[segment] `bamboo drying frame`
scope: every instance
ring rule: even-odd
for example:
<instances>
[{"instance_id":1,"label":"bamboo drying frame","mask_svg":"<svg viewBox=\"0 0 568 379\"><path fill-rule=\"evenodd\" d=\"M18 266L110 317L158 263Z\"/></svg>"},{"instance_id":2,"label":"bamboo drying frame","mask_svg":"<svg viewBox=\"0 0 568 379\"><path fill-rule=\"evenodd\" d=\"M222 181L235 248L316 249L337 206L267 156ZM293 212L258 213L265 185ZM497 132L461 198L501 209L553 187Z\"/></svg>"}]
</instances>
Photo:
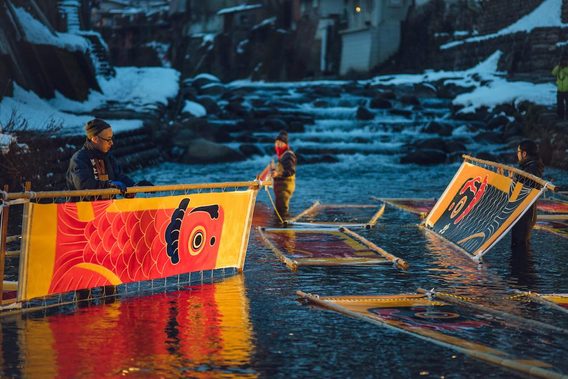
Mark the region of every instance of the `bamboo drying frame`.
<instances>
[{"instance_id":1,"label":"bamboo drying frame","mask_svg":"<svg viewBox=\"0 0 568 379\"><path fill-rule=\"evenodd\" d=\"M459 298L450 294L434 291L428 291L419 287L416 292L437 298L442 301L494 315L505 320L510 320L521 324L525 324L532 327L536 327L549 330L554 332L568 335L568 329L558 327L535 320L526 318L502 311L486 306L459 299Z\"/></svg>"},{"instance_id":2,"label":"bamboo drying frame","mask_svg":"<svg viewBox=\"0 0 568 379\"><path fill-rule=\"evenodd\" d=\"M390 262L392 263L398 268L402 270L408 271L409 265L406 261L387 252L383 249L378 246L360 235L344 227L339 229L340 230L374 251L378 253Z\"/></svg>"},{"instance_id":3,"label":"bamboo drying frame","mask_svg":"<svg viewBox=\"0 0 568 379\"><path fill-rule=\"evenodd\" d=\"M437 339L433 337L392 325L378 318L367 317L359 313L353 311L327 300L323 297L316 295L307 293L297 290L296 295L308 302L312 303L321 307L327 309L346 315L355 319L361 320L412 336L455 351L474 358L514 371L541 378L567 378L563 374L525 363L523 360L519 360L501 357L493 353L475 350L457 345Z\"/></svg>"},{"instance_id":4,"label":"bamboo drying frame","mask_svg":"<svg viewBox=\"0 0 568 379\"><path fill-rule=\"evenodd\" d=\"M314 229L282 229L257 227L262 241L278 258L281 261L293 271L297 271L299 267L306 266L331 266L335 267L346 266L365 266L382 265L392 263L398 268L405 265L408 266L405 261L398 258L392 255L353 232L348 233L341 229L332 229L328 228ZM271 231L292 231L300 233L307 233L311 232L328 233L338 232L344 234L381 257L379 258L367 258L363 257L347 258L290 258L270 240L265 233Z\"/></svg>"},{"instance_id":5,"label":"bamboo drying frame","mask_svg":"<svg viewBox=\"0 0 568 379\"><path fill-rule=\"evenodd\" d=\"M375 208L378 206L371 204L321 204L318 200L309 207L293 218L287 220L287 224L305 227L329 227L334 228L347 226L352 227L359 227L369 229L375 226L378 220L384 213L386 205L384 202L379 208L371 217L368 222L364 223L336 222L328 222L324 221L312 222L298 222L299 219L315 212L320 209L331 208Z\"/></svg>"},{"instance_id":6,"label":"bamboo drying frame","mask_svg":"<svg viewBox=\"0 0 568 379\"><path fill-rule=\"evenodd\" d=\"M379 198L371 195L371 199L377 201L381 201L396 208L404 211L410 213L417 215L422 219L426 218L428 212L422 212L416 211L410 208L396 203L395 201L432 201L436 202L437 198Z\"/></svg>"}]
</instances>

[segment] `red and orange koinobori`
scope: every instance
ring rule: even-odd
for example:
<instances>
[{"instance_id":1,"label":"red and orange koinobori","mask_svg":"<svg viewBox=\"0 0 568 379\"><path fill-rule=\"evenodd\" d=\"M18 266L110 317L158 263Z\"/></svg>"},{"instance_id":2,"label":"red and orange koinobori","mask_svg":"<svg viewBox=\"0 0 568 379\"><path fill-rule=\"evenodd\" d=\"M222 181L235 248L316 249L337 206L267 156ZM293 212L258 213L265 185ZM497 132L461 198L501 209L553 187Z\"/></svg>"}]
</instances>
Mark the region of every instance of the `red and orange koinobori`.
<instances>
[{"instance_id":1,"label":"red and orange koinobori","mask_svg":"<svg viewBox=\"0 0 568 379\"><path fill-rule=\"evenodd\" d=\"M224 218L223 209L218 205L201 206L194 208L189 207L190 198L183 198L176 209L154 209L125 212L107 212L107 208L111 205L112 200L92 202L94 218L88 221L80 221L76 203L57 204L57 231L54 268L49 293L54 294L84 288L162 278L183 273L214 269L221 239Z\"/></svg>"}]
</instances>

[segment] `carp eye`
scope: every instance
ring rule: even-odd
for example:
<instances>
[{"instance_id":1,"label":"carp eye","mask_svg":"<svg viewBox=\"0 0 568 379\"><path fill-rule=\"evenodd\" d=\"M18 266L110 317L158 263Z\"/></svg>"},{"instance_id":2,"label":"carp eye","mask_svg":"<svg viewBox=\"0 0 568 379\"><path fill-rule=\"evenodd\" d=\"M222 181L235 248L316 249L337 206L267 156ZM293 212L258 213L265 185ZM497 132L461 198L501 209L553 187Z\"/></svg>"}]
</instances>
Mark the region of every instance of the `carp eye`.
<instances>
[{"instance_id":1,"label":"carp eye","mask_svg":"<svg viewBox=\"0 0 568 379\"><path fill-rule=\"evenodd\" d=\"M203 236L201 232L198 232L194 235L192 243L192 247L194 250L198 250L201 246L203 243Z\"/></svg>"},{"instance_id":2,"label":"carp eye","mask_svg":"<svg viewBox=\"0 0 568 379\"><path fill-rule=\"evenodd\" d=\"M207 238L205 229L201 226L197 226L192 232L188 242L189 246L189 250L190 254L194 256L200 254L206 244Z\"/></svg>"},{"instance_id":3,"label":"carp eye","mask_svg":"<svg viewBox=\"0 0 568 379\"><path fill-rule=\"evenodd\" d=\"M452 219L462 210L468 199L467 196L463 196L455 207L451 213L450 218L452 218Z\"/></svg>"}]
</instances>

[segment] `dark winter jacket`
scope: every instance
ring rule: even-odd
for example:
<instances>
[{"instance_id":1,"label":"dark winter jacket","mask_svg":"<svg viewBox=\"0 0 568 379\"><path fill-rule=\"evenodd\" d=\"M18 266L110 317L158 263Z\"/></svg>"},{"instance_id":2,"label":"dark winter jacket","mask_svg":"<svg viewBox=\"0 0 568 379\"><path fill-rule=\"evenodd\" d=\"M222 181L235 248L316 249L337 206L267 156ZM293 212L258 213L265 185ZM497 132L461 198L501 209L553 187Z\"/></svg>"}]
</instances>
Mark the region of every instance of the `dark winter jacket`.
<instances>
[{"instance_id":1,"label":"dark winter jacket","mask_svg":"<svg viewBox=\"0 0 568 379\"><path fill-rule=\"evenodd\" d=\"M524 171L530 174L534 175L538 177L542 177L544 170L544 164L540 158L536 157L527 156L526 158L519 162L519 168Z\"/></svg>"},{"instance_id":2,"label":"dark winter jacket","mask_svg":"<svg viewBox=\"0 0 568 379\"><path fill-rule=\"evenodd\" d=\"M284 180L288 178L294 177L296 172L296 165L297 159L295 153L291 149L287 149L282 155L279 159L276 170L278 174L273 180Z\"/></svg>"},{"instance_id":3,"label":"dark winter jacket","mask_svg":"<svg viewBox=\"0 0 568 379\"><path fill-rule=\"evenodd\" d=\"M536 204L533 204L517 222L516 222L511 231L511 243L514 255L517 254L527 254L530 243L530 236L537 219L537 211ZM542 177L544 170L544 164L540 158L528 156L526 158L519 162L519 168L528 173L538 177ZM526 183L531 181L520 176L516 178L521 182Z\"/></svg>"},{"instance_id":4,"label":"dark winter jacket","mask_svg":"<svg viewBox=\"0 0 568 379\"><path fill-rule=\"evenodd\" d=\"M110 153L103 153L96 149L90 141L87 141L82 148L73 155L70 161L66 177L68 189L72 190L101 189L110 188L109 181L111 180L123 182L127 187L134 185L133 180L123 173L117 162Z\"/></svg>"}]
</instances>

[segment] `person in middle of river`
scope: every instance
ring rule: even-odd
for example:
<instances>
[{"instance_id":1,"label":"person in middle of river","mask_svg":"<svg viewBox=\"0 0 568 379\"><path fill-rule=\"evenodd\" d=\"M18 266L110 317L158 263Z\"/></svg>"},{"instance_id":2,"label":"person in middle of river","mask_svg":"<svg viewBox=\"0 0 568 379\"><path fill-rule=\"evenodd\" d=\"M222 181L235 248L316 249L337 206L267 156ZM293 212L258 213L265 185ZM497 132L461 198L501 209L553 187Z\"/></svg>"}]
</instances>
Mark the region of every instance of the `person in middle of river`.
<instances>
[{"instance_id":1,"label":"person in middle of river","mask_svg":"<svg viewBox=\"0 0 568 379\"><path fill-rule=\"evenodd\" d=\"M273 187L275 196L276 210L283 222L288 218L290 200L295 190L295 180L297 157L289 145L288 134L285 130L281 130L275 140L275 149L278 160L275 170L272 171Z\"/></svg>"},{"instance_id":2,"label":"person in middle of river","mask_svg":"<svg viewBox=\"0 0 568 379\"><path fill-rule=\"evenodd\" d=\"M511 230L511 246L514 260L517 255L525 255L530 253L530 245L531 233L537 219L537 209L536 204L533 204L517 222ZM543 177L544 165L540 157L538 146L533 140L523 140L517 147L516 151L519 168L529 174L539 177Z\"/></svg>"}]
</instances>

